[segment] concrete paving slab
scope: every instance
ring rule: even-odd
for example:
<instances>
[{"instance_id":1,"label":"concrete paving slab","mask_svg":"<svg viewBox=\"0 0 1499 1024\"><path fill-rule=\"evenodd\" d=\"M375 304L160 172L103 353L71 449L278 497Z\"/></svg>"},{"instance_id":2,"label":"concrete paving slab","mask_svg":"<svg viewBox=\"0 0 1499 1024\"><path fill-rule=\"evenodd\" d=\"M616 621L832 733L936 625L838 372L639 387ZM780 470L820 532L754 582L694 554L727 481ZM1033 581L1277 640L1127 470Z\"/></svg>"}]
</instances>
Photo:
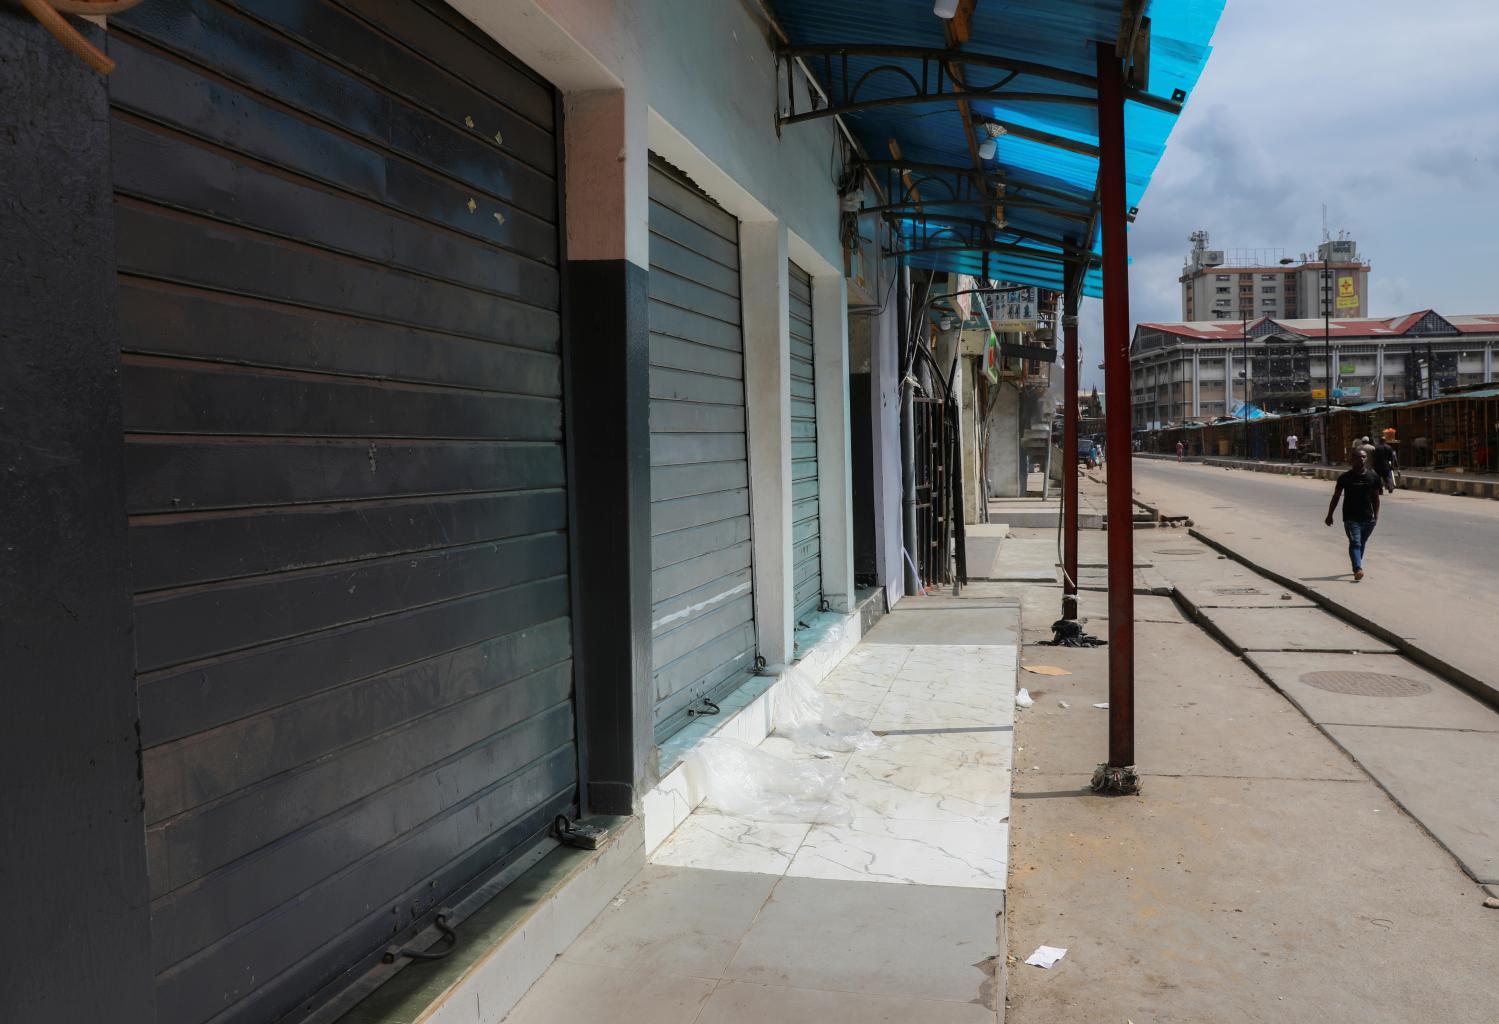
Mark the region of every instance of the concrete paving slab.
<instances>
[{"instance_id":1,"label":"concrete paving slab","mask_svg":"<svg viewBox=\"0 0 1499 1024\"><path fill-rule=\"evenodd\" d=\"M1199 608L1317 608L1312 601L1290 592L1263 578L1246 575L1207 582L1187 582L1168 576L1172 584L1192 606Z\"/></svg>"},{"instance_id":2,"label":"concrete paving slab","mask_svg":"<svg viewBox=\"0 0 1499 1024\"><path fill-rule=\"evenodd\" d=\"M892 613L885 616L864 636L865 643L883 645L1012 645L1018 642L1019 610L1013 606L1000 607L919 609L915 607L908 612L899 611L906 602L900 602Z\"/></svg>"},{"instance_id":3,"label":"concrete paving slab","mask_svg":"<svg viewBox=\"0 0 1499 1024\"><path fill-rule=\"evenodd\" d=\"M964 587L962 593L956 597L950 594L934 594L909 596L902 599L895 607L894 611L929 610L943 608L964 608L968 609L991 608L1019 608L1020 600L1017 596L980 594L972 593L970 587Z\"/></svg>"},{"instance_id":4,"label":"concrete paving slab","mask_svg":"<svg viewBox=\"0 0 1499 1024\"><path fill-rule=\"evenodd\" d=\"M1306 608L1220 608L1201 608L1201 616L1210 626L1223 634L1240 654L1246 651L1319 651L1382 653L1394 653L1392 647L1318 609Z\"/></svg>"},{"instance_id":5,"label":"concrete paving slab","mask_svg":"<svg viewBox=\"0 0 1499 1024\"><path fill-rule=\"evenodd\" d=\"M504 1019L506 1024L559 1024L566 1021L609 1021L615 1024L689 1024L697 1020L715 987L716 980L568 962L556 961ZM494 1019L481 1015L479 1019Z\"/></svg>"},{"instance_id":6,"label":"concrete paving slab","mask_svg":"<svg viewBox=\"0 0 1499 1024\"><path fill-rule=\"evenodd\" d=\"M1153 621L1171 606L1168 598L1141 598L1137 600L1136 752L1140 770L1147 775L1147 800L1154 789L1154 775L1263 778L1308 778L1363 782L1368 776L1243 662L1191 624ZM1084 649L1026 646L1023 661L1059 666L1074 673L1063 678L1022 674L1036 705L1016 713L1015 792L1029 777L1090 770L1108 749L1108 712L1091 706L1108 700L1108 648ZM1085 628L1103 636L1107 625L1098 621ZM1026 740L1040 731L1046 742ZM1069 702L1069 709L1058 708L1058 700Z\"/></svg>"},{"instance_id":7,"label":"concrete paving slab","mask_svg":"<svg viewBox=\"0 0 1499 1024\"><path fill-rule=\"evenodd\" d=\"M1414 817L1460 862L1469 875L1479 882L1499 883L1499 789L1493 782L1499 775L1499 733L1349 725L1329 725L1324 728Z\"/></svg>"},{"instance_id":8,"label":"concrete paving slab","mask_svg":"<svg viewBox=\"0 0 1499 1024\"><path fill-rule=\"evenodd\" d=\"M774 876L750 872L705 870L648 864L562 956L568 962L641 971L660 971L692 977L720 977L778 879Z\"/></svg>"},{"instance_id":9,"label":"concrete paving slab","mask_svg":"<svg viewBox=\"0 0 1499 1024\"><path fill-rule=\"evenodd\" d=\"M768 1022L802 1021L820 1024L870 1024L874 1022L921 1022L925 1024L995 1024L997 1012L975 1002L965 1003L843 992L821 991L737 982L720 983L696 1024L764 1024Z\"/></svg>"},{"instance_id":10,"label":"concrete paving slab","mask_svg":"<svg viewBox=\"0 0 1499 1024\"><path fill-rule=\"evenodd\" d=\"M992 579L1025 582L1055 582L1059 579L1057 565L1057 546L1054 538L1029 538L1011 537L1005 541L1000 556L999 564Z\"/></svg>"},{"instance_id":11,"label":"concrete paving slab","mask_svg":"<svg viewBox=\"0 0 1499 1024\"><path fill-rule=\"evenodd\" d=\"M1314 722L1499 732L1499 713L1399 655L1321 654L1274 652L1248 652L1244 657L1266 676Z\"/></svg>"},{"instance_id":12,"label":"concrete paving slab","mask_svg":"<svg viewBox=\"0 0 1499 1024\"><path fill-rule=\"evenodd\" d=\"M787 877L781 881L755 921L724 976L728 980L802 988L969 1003L992 1000L991 972L984 969L988 958L1004 956L1000 946L1004 895L996 890Z\"/></svg>"}]
</instances>

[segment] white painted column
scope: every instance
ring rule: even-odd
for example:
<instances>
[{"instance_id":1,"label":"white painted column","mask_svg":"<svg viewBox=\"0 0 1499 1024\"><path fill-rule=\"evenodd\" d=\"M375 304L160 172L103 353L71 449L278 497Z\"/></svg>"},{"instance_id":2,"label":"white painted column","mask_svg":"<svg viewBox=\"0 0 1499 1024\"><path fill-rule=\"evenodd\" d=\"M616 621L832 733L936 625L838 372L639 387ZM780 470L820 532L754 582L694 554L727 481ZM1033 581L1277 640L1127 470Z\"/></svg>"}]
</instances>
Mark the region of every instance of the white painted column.
<instances>
[{"instance_id":1,"label":"white painted column","mask_svg":"<svg viewBox=\"0 0 1499 1024\"><path fill-rule=\"evenodd\" d=\"M1385 401L1385 347L1381 344L1376 350L1376 390L1375 401Z\"/></svg>"},{"instance_id":2,"label":"white painted column","mask_svg":"<svg viewBox=\"0 0 1499 1024\"><path fill-rule=\"evenodd\" d=\"M1484 352L1484 378L1485 382L1494 380L1494 364L1493 360L1494 348L1492 341L1486 345Z\"/></svg>"},{"instance_id":3,"label":"white painted column","mask_svg":"<svg viewBox=\"0 0 1499 1024\"><path fill-rule=\"evenodd\" d=\"M1195 348L1192 353L1192 403L1191 416L1200 417L1200 351Z\"/></svg>"},{"instance_id":4,"label":"white painted column","mask_svg":"<svg viewBox=\"0 0 1499 1024\"><path fill-rule=\"evenodd\" d=\"M1232 415L1234 400L1234 385L1236 381L1232 347L1225 347L1223 351L1224 357L1224 376L1225 402L1224 415Z\"/></svg>"},{"instance_id":5,"label":"white painted column","mask_svg":"<svg viewBox=\"0 0 1499 1024\"><path fill-rule=\"evenodd\" d=\"M853 533L851 503L851 475L847 292L847 282L840 273L815 275L812 279L813 325L822 589L831 611L844 612L851 610L853 597Z\"/></svg>"},{"instance_id":6,"label":"white painted column","mask_svg":"<svg viewBox=\"0 0 1499 1024\"><path fill-rule=\"evenodd\" d=\"M760 654L771 665L788 665L793 653L794 609L792 531L789 299L787 265L789 256L787 229L781 221L743 221L740 231L740 284L742 304L751 515L752 519L756 627Z\"/></svg>"}]
</instances>

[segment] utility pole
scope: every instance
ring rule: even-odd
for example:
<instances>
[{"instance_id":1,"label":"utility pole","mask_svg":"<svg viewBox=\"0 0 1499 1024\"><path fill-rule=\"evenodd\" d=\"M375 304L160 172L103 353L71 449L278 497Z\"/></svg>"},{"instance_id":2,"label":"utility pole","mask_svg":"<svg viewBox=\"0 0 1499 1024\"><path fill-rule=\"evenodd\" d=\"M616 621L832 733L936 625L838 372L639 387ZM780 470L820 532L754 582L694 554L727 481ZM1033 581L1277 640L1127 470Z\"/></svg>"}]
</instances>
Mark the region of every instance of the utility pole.
<instances>
[{"instance_id":1,"label":"utility pole","mask_svg":"<svg viewBox=\"0 0 1499 1024\"><path fill-rule=\"evenodd\" d=\"M1131 406L1129 358L1128 255L1126 232L1124 98L1122 66L1112 43L1096 43L1099 123L1099 215L1103 244L1104 351L1108 463L1107 468L1109 663L1109 757L1094 773L1091 787L1098 792L1138 793L1139 779L1135 765L1134 724L1133 512L1131 458Z\"/></svg>"},{"instance_id":2,"label":"utility pole","mask_svg":"<svg viewBox=\"0 0 1499 1024\"><path fill-rule=\"evenodd\" d=\"M1245 458L1249 460L1252 456L1250 444L1249 421L1249 372L1248 349L1249 340L1248 329L1248 321L1250 310L1246 307L1241 307L1241 330L1243 346L1243 366L1240 372L1244 375L1243 404L1241 410L1243 415Z\"/></svg>"},{"instance_id":3,"label":"utility pole","mask_svg":"<svg viewBox=\"0 0 1499 1024\"><path fill-rule=\"evenodd\" d=\"M1077 327L1077 308L1084 268L1072 265L1064 277L1063 308L1064 421L1063 432L1064 471L1062 488L1063 506L1063 585L1062 618L1072 620L1077 619L1078 527L1078 506L1079 362Z\"/></svg>"}]
</instances>

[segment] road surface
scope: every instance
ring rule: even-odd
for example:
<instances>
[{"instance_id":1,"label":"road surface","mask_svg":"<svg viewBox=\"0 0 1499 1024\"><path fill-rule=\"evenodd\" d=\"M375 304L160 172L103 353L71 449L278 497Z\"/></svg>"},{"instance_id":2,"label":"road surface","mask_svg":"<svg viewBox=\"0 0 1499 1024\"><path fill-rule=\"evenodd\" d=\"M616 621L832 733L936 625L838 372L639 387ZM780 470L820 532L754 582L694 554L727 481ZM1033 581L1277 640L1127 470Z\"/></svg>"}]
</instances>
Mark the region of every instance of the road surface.
<instances>
[{"instance_id":1,"label":"road surface","mask_svg":"<svg viewBox=\"0 0 1499 1024\"><path fill-rule=\"evenodd\" d=\"M1406 491L1384 496L1378 527L1365 553L1366 579L1353 582L1339 512L1331 529L1323 525L1333 482L1154 460L1133 460L1136 495L1168 514L1188 514L1206 534L1270 569L1302 581L1477 678L1499 687L1499 501Z\"/></svg>"}]
</instances>

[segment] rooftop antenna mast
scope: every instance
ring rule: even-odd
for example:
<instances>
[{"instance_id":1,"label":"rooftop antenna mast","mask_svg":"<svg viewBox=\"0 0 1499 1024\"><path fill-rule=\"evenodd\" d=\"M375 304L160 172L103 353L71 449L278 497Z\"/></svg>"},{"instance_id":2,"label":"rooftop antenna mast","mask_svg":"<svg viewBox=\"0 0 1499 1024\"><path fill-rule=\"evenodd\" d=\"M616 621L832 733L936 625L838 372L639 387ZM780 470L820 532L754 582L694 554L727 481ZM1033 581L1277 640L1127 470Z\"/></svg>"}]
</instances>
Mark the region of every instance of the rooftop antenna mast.
<instances>
[{"instance_id":1,"label":"rooftop antenna mast","mask_svg":"<svg viewBox=\"0 0 1499 1024\"><path fill-rule=\"evenodd\" d=\"M1326 242L1330 241L1330 237L1328 229L1327 216L1327 205L1324 203L1321 204L1322 222L1322 241Z\"/></svg>"}]
</instances>

